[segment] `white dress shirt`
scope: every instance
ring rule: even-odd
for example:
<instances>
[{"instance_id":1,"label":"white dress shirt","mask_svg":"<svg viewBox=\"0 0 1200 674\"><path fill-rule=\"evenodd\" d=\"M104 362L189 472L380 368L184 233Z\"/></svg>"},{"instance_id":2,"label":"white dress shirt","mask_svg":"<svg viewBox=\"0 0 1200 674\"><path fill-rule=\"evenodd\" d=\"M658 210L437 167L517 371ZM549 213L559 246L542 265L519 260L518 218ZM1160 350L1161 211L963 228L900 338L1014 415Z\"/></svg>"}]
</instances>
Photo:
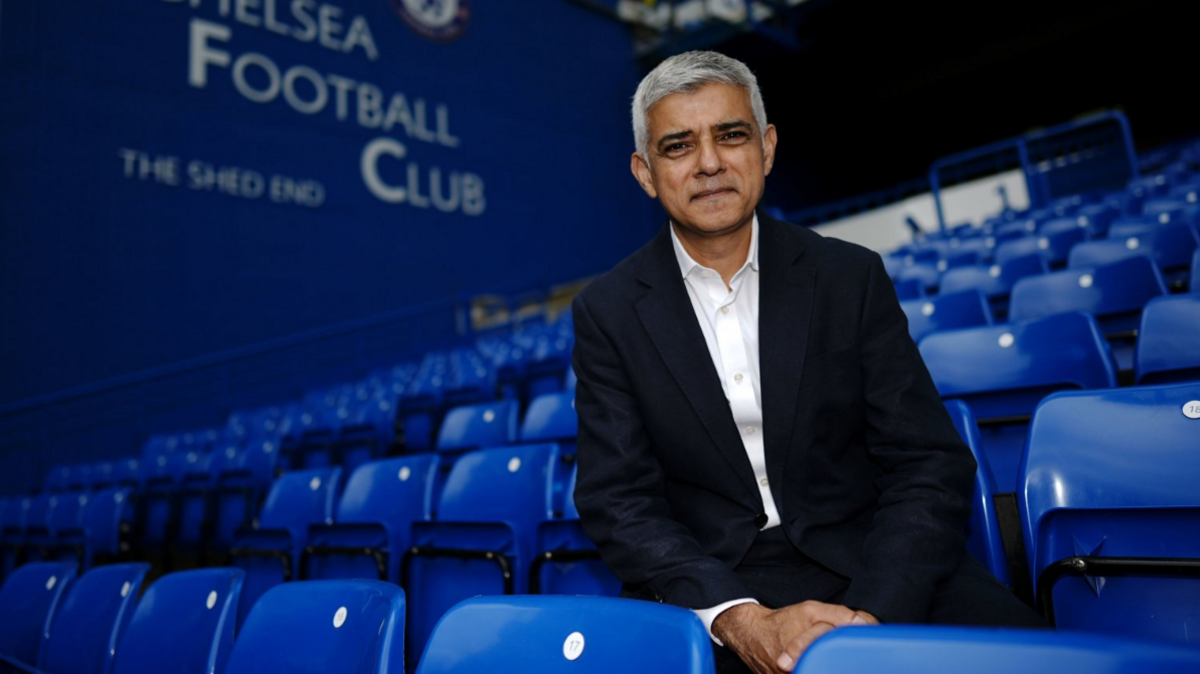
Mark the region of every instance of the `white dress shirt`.
<instances>
[{"instance_id":1,"label":"white dress shirt","mask_svg":"<svg viewBox=\"0 0 1200 674\"><path fill-rule=\"evenodd\" d=\"M727 287L719 273L698 263L688 254L671 225L671 238L687 292L727 399L759 488L767 521L764 530L782 523L768 483L762 428L762 412L758 336L759 276L758 256L759 222L754 214L749 251L746 261L732 277ZM711 632L712 621L722 612L738 604L758 602L750 597L724 603L708 609L695 610L714 642L723 645Z\"/></svg>"}]
</instances>

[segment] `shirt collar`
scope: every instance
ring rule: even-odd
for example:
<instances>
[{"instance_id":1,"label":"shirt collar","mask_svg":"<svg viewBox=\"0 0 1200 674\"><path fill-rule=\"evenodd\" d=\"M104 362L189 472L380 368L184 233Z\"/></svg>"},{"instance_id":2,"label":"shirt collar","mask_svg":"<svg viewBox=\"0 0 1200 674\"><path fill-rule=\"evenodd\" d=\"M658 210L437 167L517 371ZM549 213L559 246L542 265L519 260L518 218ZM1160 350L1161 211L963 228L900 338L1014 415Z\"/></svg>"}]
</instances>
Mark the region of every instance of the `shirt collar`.
<instances>
[{"instance_id":1,"label":"shirt collar","mask_svg":"<svg viewBox=\"0 0 1200 674\"><path fill-rule=\"evenodd\" d=\"M669 228L676 258L680 268L681 276L686 278L694 268L701 265L693 259L683 246L676 233L673 224ZM757 272L759 268L758 244L759 224L756 211L752 217L752 231L751 240L746 261L739 270L738 274L748 266Z\"/></svg>"}]
</instances>

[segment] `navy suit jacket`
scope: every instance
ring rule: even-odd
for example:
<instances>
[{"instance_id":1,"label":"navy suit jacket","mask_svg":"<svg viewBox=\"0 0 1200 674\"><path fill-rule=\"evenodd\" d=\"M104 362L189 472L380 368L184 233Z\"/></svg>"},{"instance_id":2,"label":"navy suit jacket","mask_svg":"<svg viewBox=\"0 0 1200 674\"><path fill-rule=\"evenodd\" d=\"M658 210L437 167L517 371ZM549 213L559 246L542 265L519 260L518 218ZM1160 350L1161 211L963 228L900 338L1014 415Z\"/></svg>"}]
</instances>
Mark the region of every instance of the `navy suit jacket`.
<instances>
[{"instance_id":1,"label":"navy suit jacket","mask_svg":"<svg viewBox=\"0 0 1200 674\"><path fill-rule=\"evenodd\" d=\"M936 584L955 571L963 555L975 461L953 427L907 329L907 322L879 256L866 249L760 215L760 363L766 469L786 536L802 553L851 580L843 602L890 622L924 621ZM576 502L584 528L630 594L691 608L706 608L751 595L734 572L765 520L760 492L673 253L668 225L648 244L589 285L573 302L579 426Z\"/></svg>"}]
</instances>

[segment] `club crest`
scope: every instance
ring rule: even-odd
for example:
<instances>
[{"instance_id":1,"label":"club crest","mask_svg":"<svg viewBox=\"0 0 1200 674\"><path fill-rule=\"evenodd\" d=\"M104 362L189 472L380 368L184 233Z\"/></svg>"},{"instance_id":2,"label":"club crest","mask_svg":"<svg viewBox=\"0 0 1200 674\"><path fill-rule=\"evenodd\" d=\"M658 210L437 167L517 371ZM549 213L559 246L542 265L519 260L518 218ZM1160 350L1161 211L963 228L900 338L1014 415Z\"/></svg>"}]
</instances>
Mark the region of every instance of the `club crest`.
<instances>
[{"instance_id":1,"label":"club crest","mask_svg":"<svg viewBox=\"0 0 1200 674\"><path fill-rule=\"evenodd\" d=\"M429 39L439 41L451 41L461 36L469 23L470 13L469 0L389 0L394 11L416 32Z\"/></svg>"}]
</instances>

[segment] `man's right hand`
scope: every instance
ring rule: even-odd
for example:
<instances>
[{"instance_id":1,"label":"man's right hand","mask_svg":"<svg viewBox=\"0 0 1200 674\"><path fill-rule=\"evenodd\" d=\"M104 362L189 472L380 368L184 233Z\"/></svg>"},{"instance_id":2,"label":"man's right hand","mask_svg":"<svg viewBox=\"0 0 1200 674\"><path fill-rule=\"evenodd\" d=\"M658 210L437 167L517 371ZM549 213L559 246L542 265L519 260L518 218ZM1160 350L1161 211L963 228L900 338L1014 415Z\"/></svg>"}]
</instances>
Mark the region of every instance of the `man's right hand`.
<instances>
[{"instance_id":1,"label":"man's right hand","mask_svg":"<svg viewBox=\"0 0 1200 674\"><path fill-rule=\"evenodd\" d=\"M791 672L800 654L816 639L834 628L855 623L856 611L844 606L813 601L805 602L773 610L754 603L741 604L724 611L712 623L712 633L737 654L756 674L778 674L782 672Z\"/></svg>"}]
</instances>

